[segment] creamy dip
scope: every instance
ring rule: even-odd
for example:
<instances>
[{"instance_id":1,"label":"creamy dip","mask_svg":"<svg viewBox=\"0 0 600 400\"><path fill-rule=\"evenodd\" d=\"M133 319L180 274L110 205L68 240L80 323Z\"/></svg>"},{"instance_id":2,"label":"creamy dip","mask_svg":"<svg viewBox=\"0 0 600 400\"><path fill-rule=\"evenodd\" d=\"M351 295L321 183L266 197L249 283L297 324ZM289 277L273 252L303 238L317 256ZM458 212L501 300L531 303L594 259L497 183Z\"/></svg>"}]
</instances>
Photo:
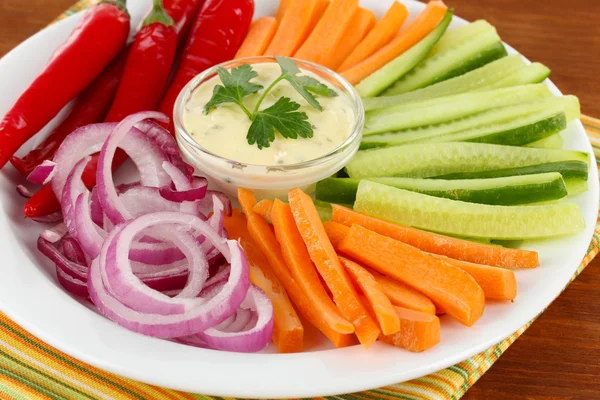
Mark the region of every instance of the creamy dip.
<instances>
[{"instance_id":1,"label":"creamy dip","mask_svg":"<svg viewBox=\"0 0 600 400\"><path fill-rule=\"evenodd\" d=\"M305 112L308 117L308 122L312 124L314 133L312 138L286 139L276 132L275 139L268 148L259 149L256 145L249 145L246 138L251 122L247 115L236 104L223 104L205 114L204 107L212 97L214 87L222 83L217 75L195 89L187 103L183 115L183 125L192 138L201 146L212 153L222 157L242 163L269 166L294 164L319 158L337 148L351 135L355 118L351 100L338 89L330 85L319 76L303 69L301 75L314 77L337 92L338 96L333 97L315 96L322 106L322 112L309 105L303 97L285 80L278 83L265 99L259 109L263 110L273 105L280 97L288 97L302 106L298 111ZM267 88L281 73L281 69L276 62L251 64L258 76L251 81L260 84ZM245 98L244 103L249 110L253 110L264 89Z\"/></svg>"}]
</instances>

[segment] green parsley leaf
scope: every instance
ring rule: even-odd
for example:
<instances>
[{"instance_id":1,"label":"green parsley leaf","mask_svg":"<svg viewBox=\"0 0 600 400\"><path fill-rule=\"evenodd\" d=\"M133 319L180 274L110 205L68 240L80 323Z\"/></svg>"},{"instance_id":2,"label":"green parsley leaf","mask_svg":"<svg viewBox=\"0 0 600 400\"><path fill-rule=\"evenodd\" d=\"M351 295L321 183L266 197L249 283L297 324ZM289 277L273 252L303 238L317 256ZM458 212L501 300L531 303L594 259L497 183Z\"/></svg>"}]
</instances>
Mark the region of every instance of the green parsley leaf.
<instances>
[{"instance_id":1,"label":"green parsley leaf","mask_svg":"<svg viewBox=\"0 0 600 400\"><path fill-rule=\"evenodd\" d=\"M298 76L301 71L297 65L292 59L284 57L275 57L281 68L282 72L282 78L288 81L292 87L302 95L309 104L320 111L322 111L322 106L316 99L311 92L330 97L337 95L334 91L314 78L306 76Z\"/></svg>"},{"instance_id":2,"label":"green parsley leaf","mask_svg":"<svg viewBox=\"0 0 600 400\"><path fill-rule=\"evenodd\" d=\"M303 85L305 89L313 93L326 97L335 97L338 95L336 91L330 88L316 79L312 77L308 76L301 76L297 78L299 82Z\"/></svg>"},{"instance_id":3,"label":"green parsley leaf","mask_svg":"<svg viewBox=\"0 0 600 400\"><path fill-rule=\"evenodd\" d=\"M218 105L228 103L234 103L241 107L250 118L250 114L247 110L243 103L243 99L248 95L256 93L264 87L261 85L250 82L250 80L257 77L258 75L249 64L244 64L239 67L232 69L230 72L223 68L219 67L217 71L223 85L218 85L214 88L212 97L209 102L205 105L205 113L208 113Z\"/></svg>"},{"instance_id":4,"label":"green parsley leaf","mask_svg":"<svg viewBox=\"0 0 600 400\"><path fill-rule=\"evenodd\" d=\"M275 140L275 131L279 132L284 138L296 139L299 136L305 138L311 138L313 135L313 129L305 113L296 111L300 108L300 105L286 97L282 97L274 104L266 109L256 113L247 135L247 140L250 145L257 144L259 149L270 147L270 143Z\"/></svg>"}]
</instances>

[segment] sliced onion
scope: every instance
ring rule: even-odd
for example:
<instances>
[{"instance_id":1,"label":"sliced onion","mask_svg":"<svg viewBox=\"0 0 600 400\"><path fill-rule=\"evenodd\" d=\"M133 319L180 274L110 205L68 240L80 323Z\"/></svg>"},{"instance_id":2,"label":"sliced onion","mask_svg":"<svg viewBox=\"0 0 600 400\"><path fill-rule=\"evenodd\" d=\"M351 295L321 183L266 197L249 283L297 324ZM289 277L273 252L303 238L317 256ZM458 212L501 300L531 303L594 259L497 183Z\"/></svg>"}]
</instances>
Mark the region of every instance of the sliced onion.
<instances>
[{"instance_id":1,"label":"sliced onion","mask_svg":"<svg viewBox=\"0 0 600 400\"><path fill-rule=\"evenodd\" d=\"M33 196L33 192L23 185L20 184L16 186L16 190L17 192L21 197L29 199L30 198Z\"/></svg>"},{"instance_id":2,"label":"sliced onion","mask_svg":"<svg viewBox=\"0 0 600 400\"><path fill-rule=\"evenodd\" d=\"M142 133L138 136L134 148L126 148L123 144L138 130L134 128L135 124L147 119L154 119L166 123L168 119L164 114L156 112L140 112L127 117L114 128L104 142L98 161L97 176L98 196L105 214L113 224L122 223L134 217L120 200L114 184L111 166L117 147L123 148L136 165L140 174L140 180L146 186L162 187L169 184L170 180L162 168L162 163L167 160L166 156L153 140ZM154 176L154 183L148 178Z\"/></svg>"},{"instance_id":3,"label":"sliced onion","mask_svg":"<svg viewBox=\"0 0 600 400\"><path fill-rule=\"evenodd\" d=\"M56 243L60 241L68 232L68 230L64 224L60 223L60 224L56 225L52 228L43 231L40 236L50 243Z\"/></svg>"},{"instance_id":4,"label":"sliced onion","mask_svg":"<svg viewBox=\"0 0 600 400\"><path fill-rule=\"evenodd\" d=\"M196 186L192 186L192 184L186 176L170 162L163 163L163 168L170 177L173 182L175 189L168 187L164 187L160 188L160 195L167 200L179 203L186 202L192 202L200 200L204 198L207 191L208 182L205 178L202 182L195 180ZM196 210L199 208L196 205Z\"/></svg>"},{"instance_id":5,"label":"sliced onion","mask_svg":"<svg viewBox=\"0 0 600 400\"><path fill-rule=\"evenodd\" d=\"M212 328L197 334L198 338L212 348L229 351L244 352L255 352L263 349L270 342L273 329L273 307L268 297L259 289L252 284L248 291L247 297L241 305L240 309L251 309L258 316L252 327L252 318L244 319L249 315L238 313L238 317L243 320L238 323L234 322L228 327L222 330L216 328Z\"/></svg>"},{"instance_id":6,"label":"sliced onion","mask_svg":"<svg viewBox=\"0 0 600 400\"><path fill-rule=\"evenodd\" d=\"M166 315L155 313L140 313L125 305L116 293L111 295L111 282L106 273L106 260L101 256L92 262L88 278L90 296L102 314L121 325L134 331L155 337L172 338L196 334L218 324L230 316L240 305L246 296L249 287L248 266L244 252L236 241L226 241L214 232L207 223L196 217L180 213L155 213L140 217L114 230L107 240L107 254L115 241L114 254L119 262L128 258L122 254L128 251L127 245L138 232L152 226L168 224L177 224L204 236L220 249L231 265L231 272L229 278L218 293L208 300L203 298L185 299L173 299L161 294L164 298L155 295L151 298L158 304L167 304L182 305L182 311L176 314ZM141 293L140 288L133 282L136 293ZM129 295L129 301L137 302Z\"/></svg>"},{"instance_id":7,"label":"sliced onion","mask_svg":"<svg viewBox=\"0 0 600 400\"><path fill-rule=\"evenodd\" d=\"M32 183L36 184L43 185L47 184L52 179L56 172L56 162L49 160L45 160L33 169L31 173L27 176L27 180Z\"/></svg>"},{"instance_id":8,"label":"sliced onion","mask_svg":"<svg viewBox=\"0 0 600 400\"><path fill-rule=\"evenodd\" d=\"M56 270L57 278L60 284L70 293L76 296L85 298L89 297L88 290L86 282L73 277L65 272L57 265Z\"/></svg>"},{"instance_id":9,"label":"sliced onion","mask_svg":"<svg viewBox=\"0 0 600 400\"><path fill-rule=\"evenodd\" d=\"M142 131L156 143L165 153L169 159L170 162L183 173L186 177L191 178L194 170L194 168L185 162L182 158L176 141L169 131L149 119L147 119L138 123L136 127Z\"/></svg>"},{"instance_id":10,"label":"sliced onion","mask_svg":"<svg viewBox=\"0 0 600 400\"><path fill-rule=\"evenodd\" d=\"M85 254L82 249L78 242L72 237L68 237L63 239L60 244L60 248L62 253L64 254L66 258L75 263L82 265L87 265L88 263Z\"/></svg>"}]
</instances>

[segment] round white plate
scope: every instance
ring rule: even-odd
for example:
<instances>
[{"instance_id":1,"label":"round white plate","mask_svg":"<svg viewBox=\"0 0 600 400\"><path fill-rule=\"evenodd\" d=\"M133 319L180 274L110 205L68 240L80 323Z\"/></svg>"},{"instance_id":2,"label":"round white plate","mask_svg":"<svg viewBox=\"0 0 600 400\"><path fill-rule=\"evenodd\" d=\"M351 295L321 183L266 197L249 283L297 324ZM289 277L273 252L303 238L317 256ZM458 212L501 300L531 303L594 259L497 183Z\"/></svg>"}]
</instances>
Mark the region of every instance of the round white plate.
<instances>
[{"instance_id":1,"label":"round white plate","mask_svg":"<svg viewBox=\"0 0 600 400\"><path fill-rule=\"evenodd\" d=\"M359 346L333 350L320 335L308 335L307 351L299 354L275 354L272 348L261 354L239 354L200 349L143 336L124 329L92 311L86 304L74 300L57 283L52 265L39 254L34 245L42 226L23 218L22 211L24 201L15 193L15 186L23 181L9 165L0 172L0 253L2 257L0 281L0 309L34 335L72 356L107 371L156 385L198 393L235 397L290 398L320 396L362 391L419 377L452 365L488 348L510 335L542 311L564 288L586 253L598 214L598 180L596 164L592 158L589 177L590 191L571 200L580 205L587 225L585 231L569 237L539 242L524 242L523 248L539 251L541 266L536 269L517 272L519 291L515 302L488 303L482 318L470 329L446 317L442 317L441 342L431 350L417 354L379 343L367 351ZM0 60L0 115L4 115L13 102L43 67L55 49L66 39L82 14L78 14L39 32ZM582 124L578 121L570 124L564 135L566 147L593 153ZM149 0L128 0L135 26L149 5ZM382 16L392 0L363 0L361 4ZM257 0L257 16L274 14L278 1L274 0ZM405 1L413 16L424 7L421 3ZM464 20L454 17L453 26L465 24ZM40 141L36 137L23 151ZM552 83L547 83L556 93L561 94Z\"/></svg>"}]
</instances>

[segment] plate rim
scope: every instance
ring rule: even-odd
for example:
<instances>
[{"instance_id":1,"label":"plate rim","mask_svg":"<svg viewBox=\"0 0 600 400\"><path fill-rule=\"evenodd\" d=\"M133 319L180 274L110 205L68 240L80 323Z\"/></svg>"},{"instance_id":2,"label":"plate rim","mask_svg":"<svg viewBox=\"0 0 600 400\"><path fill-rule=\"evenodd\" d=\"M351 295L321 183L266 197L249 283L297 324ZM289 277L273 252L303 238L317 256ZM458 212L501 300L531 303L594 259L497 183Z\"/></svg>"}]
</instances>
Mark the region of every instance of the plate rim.
<instances>
[{"instance_id":1,"label":"plate rim","mask_svg":"<svg viewBox=\"0 0 600 400\"><path fill-rule=\"evenodd\" d=\"M275 398L323 396L354 392L376 388L420 377L455 364L483 351L510 336L537 315L538 311L523 323L519 323L507 321L507 325L513 326L518 325L515 329L510 329L511 333L498 335L494 338L468 349L425 366L407 372L401 371L371 378L367 383L357 379L347 379L343 386L324 390L323 388L300 391L297 387L283 391L280 386L275 389L258 392L254 391L250 388L241 388L233 386L211 390L200 389L204 393L211 393L218 396ZM46 343L67 354L79 360L106 371L150 384L191 392L199 391L197 387L193 390L192 385L175 383L157 373L152 379L145 372L139 371L135 368L129 368L110 361L99 359L86 353L84 349L75 348L65 341L53 336L50 332L46 332L37 328L35 323L21 316L9 306L0 297L0 309L10 318L30 333ZM80 16L81 11L40 31L20 44L3 57L0 61L0 65L10 61L14 52L19 48L54 29L65 21L72 20ZM589 188L595 202L597 215L598 199L598 172L596 162L590 142L586 134L586 143L588 150L592 155L590 165L590 174L595 186ZM268 362L269 354L246 355L258 362ZM576 120L577 131L585 134L585 130L580 120ZM557 93L561 93L557 87L548 79L548 86ZM463 24L465 20L455 15L452 20ZM296 355L277 355L278 358L286 360ZM399 0L404 3L418 3L421 8L425 6L413 0ZM218 353L225 358L230 358L233 353ZM209 350L195 349L201 352L216 352ZM578 268L579 262L575 267L571 268L573 273ZM586 249L593 234L593 230L586 245ZM68 295L59 289L54 288L69 297L75 303ZM505 43L508 48L516 52L513 48ZM5 215L3 207L0 215ZM552 301L543 307L543 311ZM324 352L333 352L335 348ZM53 286L55 282L47 282ZM14 233L9 230L10 236ZM580 256L583 259L585 252ZM302 353L306 355L312 353Z\"/></svg>"}]
</instances>

